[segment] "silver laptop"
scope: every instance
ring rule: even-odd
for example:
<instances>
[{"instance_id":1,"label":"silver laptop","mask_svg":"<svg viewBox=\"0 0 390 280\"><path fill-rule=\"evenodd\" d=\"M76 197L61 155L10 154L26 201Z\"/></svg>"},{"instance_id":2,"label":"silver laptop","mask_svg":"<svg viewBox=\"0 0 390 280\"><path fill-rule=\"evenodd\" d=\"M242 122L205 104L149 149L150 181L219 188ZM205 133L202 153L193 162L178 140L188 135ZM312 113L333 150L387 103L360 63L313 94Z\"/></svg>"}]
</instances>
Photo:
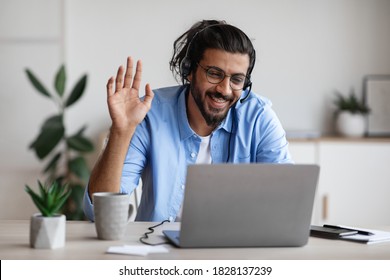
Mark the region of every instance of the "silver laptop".
<instances>
[{"instance_id":1,"label":"silver laptop","mask_svg":"<svg viewBox=\"0 0 390 280\"><path fill-rule=\"evenodd\" d=\"M279 247L302 246L306 244L308 240L314 199L319 175L319 166L315 165L271 164L214 164L210 165L188 165L185 193L180 231L164 230L164 234L175 246L188 248L213 247Z\"/></svg>"}]
</instances>

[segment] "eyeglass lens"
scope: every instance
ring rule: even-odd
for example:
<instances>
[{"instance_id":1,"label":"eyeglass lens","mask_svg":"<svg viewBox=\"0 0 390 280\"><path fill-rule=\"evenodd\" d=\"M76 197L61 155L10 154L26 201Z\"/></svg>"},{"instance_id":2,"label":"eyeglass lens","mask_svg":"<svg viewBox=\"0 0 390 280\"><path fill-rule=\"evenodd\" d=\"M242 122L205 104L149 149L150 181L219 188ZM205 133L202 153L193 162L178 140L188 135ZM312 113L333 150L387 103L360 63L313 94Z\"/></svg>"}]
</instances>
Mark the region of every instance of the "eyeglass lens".
<instances>
[{"instance_id":1,"label":"eyeglass lens","mask_svg":"<svg viewBox=\"0 0 390 280\"><path fill-rule=\"evenodd\" d=\"M205 70L207 79L210 83L214 84L218 84L222 82L225 78L226 77L230 77L230 85L233 90L239 90L243 89L246 83L247 79L247 77L243 74L234 74L230 76L226 75L224 71L216 67L212 67L206 68L199 64L199 66Z\"/></svg>"}]
</instances>

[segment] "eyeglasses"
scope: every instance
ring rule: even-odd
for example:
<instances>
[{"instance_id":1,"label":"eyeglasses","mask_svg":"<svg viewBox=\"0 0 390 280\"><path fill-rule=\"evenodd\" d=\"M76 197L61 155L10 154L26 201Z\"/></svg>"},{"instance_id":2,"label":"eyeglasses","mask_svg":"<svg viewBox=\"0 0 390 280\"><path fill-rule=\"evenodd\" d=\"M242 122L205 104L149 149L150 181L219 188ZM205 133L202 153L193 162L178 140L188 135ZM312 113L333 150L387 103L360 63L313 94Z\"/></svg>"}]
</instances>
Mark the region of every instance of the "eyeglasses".
<instances>
[{"instance_id":1,"label":"eyeglasses","mask_svg":"<svg viewBox=\"0 0 390 280\"><path fill-rule=\"evenodd\" d=\"M229 83L232 90L242 90L247 84L249 79L248 79L246 75L242 74L238 74L228 75L222 70L214 66L207 67L207 68L198 63L198 64L205 72L207 80L212 84L218 84L222 82L225 78L226 77L230 77Z\"/></svg>"}]
</instances>

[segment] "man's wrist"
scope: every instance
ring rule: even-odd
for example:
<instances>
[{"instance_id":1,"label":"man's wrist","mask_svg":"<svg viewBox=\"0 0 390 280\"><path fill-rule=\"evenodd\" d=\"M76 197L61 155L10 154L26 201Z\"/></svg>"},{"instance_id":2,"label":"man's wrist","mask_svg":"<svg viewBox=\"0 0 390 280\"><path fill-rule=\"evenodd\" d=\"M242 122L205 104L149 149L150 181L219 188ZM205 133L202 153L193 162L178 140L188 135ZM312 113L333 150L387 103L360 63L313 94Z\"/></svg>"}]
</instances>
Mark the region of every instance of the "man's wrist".
<instances>
[{"instance_id":1,"label":"man's wrist","mask_svg":"<svg viewBox=\"0 0 390 280\"><path fill-rule=\"evenodd\" d=\"M135 131L137 126L136 125L134 126L120 127L113 125L112 125L110 129L110 136L119 137L119 138L126 137L124 138L132 137Z\"/></svg>"}]
</instances>

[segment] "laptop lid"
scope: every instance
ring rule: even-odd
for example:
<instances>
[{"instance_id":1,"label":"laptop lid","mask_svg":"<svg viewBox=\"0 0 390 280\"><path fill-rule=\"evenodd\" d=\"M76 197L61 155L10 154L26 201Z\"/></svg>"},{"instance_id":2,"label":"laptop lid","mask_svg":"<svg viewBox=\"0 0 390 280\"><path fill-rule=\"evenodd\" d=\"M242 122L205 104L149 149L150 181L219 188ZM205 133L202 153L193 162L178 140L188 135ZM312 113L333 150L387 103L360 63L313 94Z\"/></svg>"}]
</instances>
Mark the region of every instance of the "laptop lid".
<instances>
[{"instance_id":1,"label":"laptop lid","mask_svg":"<svg viewBox=\"0 0 390 280\"><path fill-rule=\"evenodd\" d=\"M269 164L221 164L203 165L188 165L186 186L179 240L177 232L165 232L168 238L173 238L177 245L181 247L258 247L281 246L304 246L308 240L314 199L319 173L319 166L315 165Z\"/></svg>"}]
</instances>

